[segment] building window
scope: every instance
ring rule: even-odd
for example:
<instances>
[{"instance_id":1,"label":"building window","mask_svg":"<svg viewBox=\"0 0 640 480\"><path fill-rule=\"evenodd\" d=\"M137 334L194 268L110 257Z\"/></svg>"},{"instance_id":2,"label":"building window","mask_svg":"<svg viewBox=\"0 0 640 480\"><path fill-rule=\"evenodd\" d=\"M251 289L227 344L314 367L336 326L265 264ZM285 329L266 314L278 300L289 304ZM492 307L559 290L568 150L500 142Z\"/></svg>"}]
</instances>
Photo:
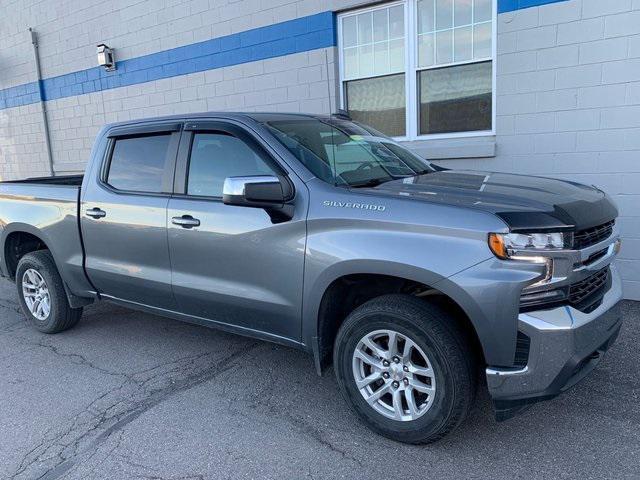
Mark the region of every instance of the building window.
<instances>
[{"instance_id":1,"label":"building window","mask_svg":"<svg viewBox=\"0 0 640 480\"><path fill-rule=\"evenodd\" d=\"M449 137L494 134L495 49L495 0L405 0L341 14L338 18L341 95L342 107L348 110L353 119L370 125L391 136L403 139L412 139L439 136Z\"/></svg>"},{"instance_id":2,"label":"building window","mask_svg":"<svg viewBox=\"0 0 640 480\"><path fill-rule=\"evenodd\" d=\"M345 96L348 100L348 109L353 118L365 124L369 125L392 136L401 137L405 135L406 129L406 111L405 78L404 74L400 74L351 81L345 82Z\"/></svg>"},{"instance_id":3,"label":"building window","mask_svg":"<svg viewBox=\"0 0 640 480\"><path fill-rule=\"evenodd\" d=\"M391 136L404 136L406 132L405 69L405 11L402 3L391 6L378 8L344 16L341 21L342 71L345 105L355 118L376 128L381 127Z\"/></svg>"}]
</instances>

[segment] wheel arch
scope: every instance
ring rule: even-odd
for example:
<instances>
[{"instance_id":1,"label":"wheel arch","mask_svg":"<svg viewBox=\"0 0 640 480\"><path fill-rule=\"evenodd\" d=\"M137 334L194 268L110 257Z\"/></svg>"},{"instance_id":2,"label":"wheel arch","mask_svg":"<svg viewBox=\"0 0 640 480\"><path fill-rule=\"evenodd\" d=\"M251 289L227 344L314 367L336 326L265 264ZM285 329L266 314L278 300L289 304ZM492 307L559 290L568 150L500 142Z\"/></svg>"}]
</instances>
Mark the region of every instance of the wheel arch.
<instances>
[{"instance_id":1,"label":"wheel arch","mask_svg":"<svg viewBox=\"0 0 640 480\"><path fill-rule=\"evenodd\" d=\"M475 325L468 309L454 297L455 285L444 282L444 289L440 288L444 276L412 266L388 262L354 261L337 265L327 270L323 274L308 291L308 298L305 298L305 321L303 325L303 338L311 347L317 372L321 375L331 363L334 340L338 330L348 314L360 305L373 298L391 293L401 293L421 297L429 297L446 304L448 308L452 309L468 334L479 356L483 357L482 345Z\"/></svg>"},{"instance_id":2,"label":"wheel arch","mask_svg":"<svg viewBox=\"0 0 640 480\"><path fill-rule=\"evenodd\" d=\"M16 281L16 272L19 261L25 255L32 252L40 250L48 250L52 257L55 265L59 273L61 272L61 267L57 259L56 253L51 247L52 243L43 231L36 228L28 224L20 223L14 223L9 226L4 228L2 232L2 260L1 267L4 274L12 281ZM92 303L92 299L80 297L72 293L63 278L62 282L70 305L75 308L79 307Z\"/></svg>"},{"instance_id":3,"label":"wheel arch","mask_svg":"<svg viewBox=\"0 0 640 480\"><path fill-rule=\"evenodd\" d=\"M51 250L49 240L43 232L28 224L23 224L15 223L3 229L2 238L2 267L4 272L10 280L15 280L16 269L20 259L28 253L39 250L49 250L59 271L59 266L56 260L55 252Z\"/></svg>"}]
</instances>

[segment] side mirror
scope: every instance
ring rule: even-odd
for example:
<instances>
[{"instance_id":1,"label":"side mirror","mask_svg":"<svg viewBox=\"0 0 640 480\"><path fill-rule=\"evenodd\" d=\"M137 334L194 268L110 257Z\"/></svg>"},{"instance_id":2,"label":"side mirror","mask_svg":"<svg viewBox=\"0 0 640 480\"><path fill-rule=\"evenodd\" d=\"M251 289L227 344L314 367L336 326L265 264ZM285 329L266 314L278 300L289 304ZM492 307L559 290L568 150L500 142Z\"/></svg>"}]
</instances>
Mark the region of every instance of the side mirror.
<instances>
[{"instance_id":1,"label":"side mirror","mask_svg":"<svg viewBox=\"0 0 640 480\"><path fill-rule=\"evenodd\" d=\"M285 179L281 179L275 176L248 176L244 177L229 177L224 180L222 200L224 204L231 205L265 209L275 223L291 219L293 215L293 205L287 205L287 201L293 197L293 186Z\"/></svg>"}]
</instances>

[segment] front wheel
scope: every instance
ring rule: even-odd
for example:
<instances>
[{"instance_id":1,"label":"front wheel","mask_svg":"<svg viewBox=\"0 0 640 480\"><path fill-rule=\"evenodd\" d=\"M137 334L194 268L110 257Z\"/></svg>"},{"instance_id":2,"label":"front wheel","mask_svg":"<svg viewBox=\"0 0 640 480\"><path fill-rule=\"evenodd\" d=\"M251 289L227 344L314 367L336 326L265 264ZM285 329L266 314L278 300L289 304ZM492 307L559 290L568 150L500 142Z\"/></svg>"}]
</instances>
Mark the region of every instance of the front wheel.
<instances>
[{"instance_id":1,"label":"front wheel","mask_svg":"<svg viewBox=\"0 0 640 480\"><path fill-rule=\"evenodd\" d=\"M19 261L16 273L16 282L20 304L23 312L33 326L38 330L44 333L57 333L73 327L79 320L82 313L82 308L71 308L68 301L62 280L58 272L53 258L48 250L41 250L26 254Z\"/></svg>"},{"instance_id":2,"label":"front wheel","mask_svg":"<svg viewBox=\"0 0 640 480\"><path fill-rule=\"evenodd\" d=\"M475 392L475 378L472 351L450 314L437 304L406 295L388 295L371 300L359 307L348 316L337 335L334 350L334 367L341 392L356 414L375 431L391 439L407 443L429 443L444 437L461 423L469 411Z\"/></svg>"}]
</instances>

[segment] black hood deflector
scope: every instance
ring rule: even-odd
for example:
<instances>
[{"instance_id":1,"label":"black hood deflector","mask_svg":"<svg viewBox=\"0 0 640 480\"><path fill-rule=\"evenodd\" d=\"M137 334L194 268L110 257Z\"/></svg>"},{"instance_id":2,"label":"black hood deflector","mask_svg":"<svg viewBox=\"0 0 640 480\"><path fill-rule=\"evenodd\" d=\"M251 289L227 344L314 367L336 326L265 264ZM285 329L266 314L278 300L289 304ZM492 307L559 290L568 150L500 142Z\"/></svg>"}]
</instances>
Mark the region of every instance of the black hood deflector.
<instances>
[{"instance_id":1,"label":"black hood deflector","mask_svg":"<svg viewBox=\"0 0 640 480\"><path fill-rule=\"evenodd\" d=\"M372 189L378 194L407 197L442 204L455 205L487 211L496 215L506 222L512 231L526 231L579 230L602 224L614 219L618 213L614 205L604 192L594 187L568 181L548 178L501 173L452 170L444 170L413 177L400 179L385 183Z\"/></svg>"}]
</instances>

